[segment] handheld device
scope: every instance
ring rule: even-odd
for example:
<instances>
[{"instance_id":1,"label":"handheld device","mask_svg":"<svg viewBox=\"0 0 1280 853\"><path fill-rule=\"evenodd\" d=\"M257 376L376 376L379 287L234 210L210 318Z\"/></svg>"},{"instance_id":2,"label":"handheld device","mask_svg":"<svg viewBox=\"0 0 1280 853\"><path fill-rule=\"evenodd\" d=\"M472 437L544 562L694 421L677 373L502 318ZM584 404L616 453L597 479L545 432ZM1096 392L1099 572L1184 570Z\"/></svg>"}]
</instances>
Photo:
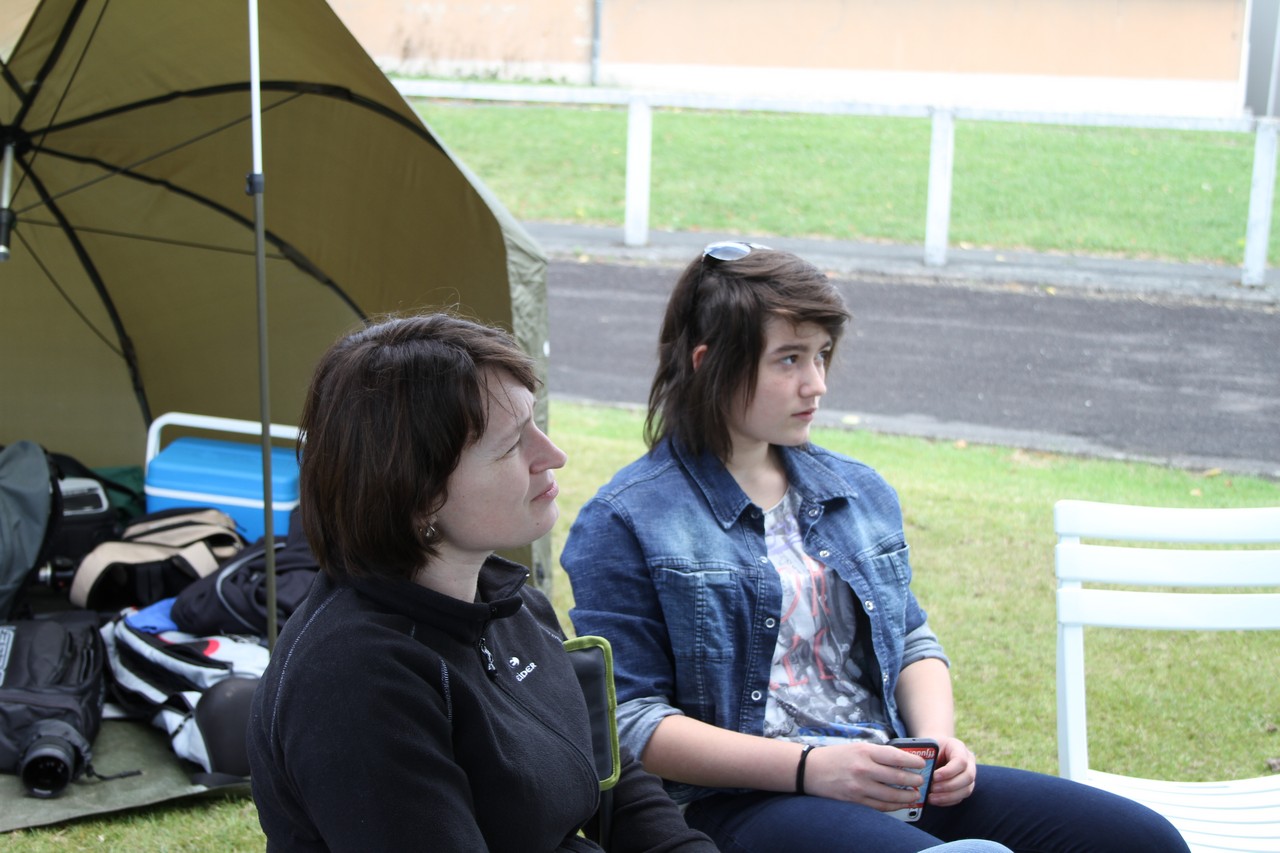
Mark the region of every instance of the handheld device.
<instances>
[{"instance_id":1,"label":"handheld device","mask_svg":"<svg viewBox=\"0 0 1280 853\"><path fill-rule=\"evenodd\" d=\"M918 797L916 801L900 809L888 813L889 815L908 822L916 822L922 814L929 789L933 770L938 756L939 746L935 740L923 738L900 738L891 740L889 745L914 754L925 760L925 766L921 769L903 768L922 775L922 782L918 789Z\"/></svg>"}]
</instances>

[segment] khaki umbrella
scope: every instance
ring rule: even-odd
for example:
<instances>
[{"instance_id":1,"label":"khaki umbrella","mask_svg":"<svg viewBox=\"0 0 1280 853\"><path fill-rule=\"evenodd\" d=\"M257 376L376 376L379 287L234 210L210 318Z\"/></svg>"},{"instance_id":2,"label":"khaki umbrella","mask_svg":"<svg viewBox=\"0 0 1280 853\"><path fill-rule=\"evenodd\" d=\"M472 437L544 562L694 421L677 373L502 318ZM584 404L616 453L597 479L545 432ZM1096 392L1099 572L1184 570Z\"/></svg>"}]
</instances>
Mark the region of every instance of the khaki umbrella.
<instances>
[{"instance_id":1,"label":"khaki umbrella","mask_svg":"<svg viewBox=\"0 0 1280 853\"><path fill-rule=\"evenodd\" d=\"M251 86L250 19L243 0L176 3L165 0L5 0L0 6L0 256L9 255L0 266L0 444L27 438L96 466L142 464L147 425L161 413L176 411L243 419L296 423L313 365L325 346L366 317L445 306L510 329L545 371L545 257L516 221L429 130L323 0L270 0L255 16L261 46L259 86ZM258 278L264 278L265 333L271 357L258 346ZM248 191L258 176L265 177L264 192ZM262 250L255 248L255 224L262 229ZM250 95L260 87L260 118ZM263 167L251 162L259 140Z\"/></svg>"},{"instance_id":2,"label":"khaki umbrella","mask_svg":"<svg viewBox=\"0 0 1280 853\"><path fill-rule=\"evenodd\" d=\"M12 162L1 188L8 260L0 265L0 443L28 438L94 465L140 464L150 419L169 410L245 419L259 419L254 197L246 191L252 156L249 23L244 0L175 3L162 0L7 0L0 7L0 144ZM545 336L545 260L533 240L431 132L322 0L272 0L260 8L261 138L265 179L265 268L272 419L295 424L315 359L334 338L369 315L445 306L512 329L528 350L542 360Z\"/></svg>"}]
</instances>

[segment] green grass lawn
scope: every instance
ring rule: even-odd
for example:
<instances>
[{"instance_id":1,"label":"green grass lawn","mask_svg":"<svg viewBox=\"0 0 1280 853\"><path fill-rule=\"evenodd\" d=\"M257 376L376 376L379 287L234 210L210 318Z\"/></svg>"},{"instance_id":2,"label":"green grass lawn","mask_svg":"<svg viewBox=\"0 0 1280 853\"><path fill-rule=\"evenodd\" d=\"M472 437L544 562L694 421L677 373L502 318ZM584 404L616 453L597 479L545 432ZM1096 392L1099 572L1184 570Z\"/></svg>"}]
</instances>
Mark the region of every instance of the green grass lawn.
<instances>
[{"instance_id":1,"label":"green grass lawn","mask_svg":"<svg viewBox=\"0 0 1280 853\"><path fill-rule=\"evenodd\" d=\"M1255 137L1245 133L1104 128L961 121L957 123L950 243L956 245L1233 264L1242 262ZM650 225L657 230L692 230L923 244L931 125L926 119L660 110L654 111ZM432 128L488 184L519 219L622 226L623 221L627 114L624 109L421 101L417 107ZM1273 236L1270 262L1280 259Z\"/></svg>"},{"instance_id":2,"label":"green grass lawn","mask_svg":"<svg viewBox=\"0 0 1280 853\"><path fill-rule=\"evenodd\" d=\"M1052 504L1061 497L1185 506L1255 506L1280 504L1280 484L1260 479L1176 470L1147 464L1092 460L1006 448L878 435L860 431L815 430L815 441L859 458L879 469L900 492L915 573L914 588L952 659L961 735L983 761L1056 773ZM1275 702L1274 662L1280 658L1280 637L1244 633L1184 638L1161 634L1113 636L1090 634L1091 713L1104 722L1091 741L1094 764L1120 772L1198 779L1264 774L1265 759L1280 756L1280 709ZM251 800L209 801L150 809L127 815L13 833L3 838L7 849L19 851L110 849L188 851L261 849L263 843ZM643 452L640 413L633 410L575 405L552 400L550 433L570 457L559 477L561 517L553 533L552 597L566 629L573 596L557 561L565 534L578 509L616 470ZM1170 690L1147 690L1157 677L1171 677Z\"/></svg>"}]
</instances>

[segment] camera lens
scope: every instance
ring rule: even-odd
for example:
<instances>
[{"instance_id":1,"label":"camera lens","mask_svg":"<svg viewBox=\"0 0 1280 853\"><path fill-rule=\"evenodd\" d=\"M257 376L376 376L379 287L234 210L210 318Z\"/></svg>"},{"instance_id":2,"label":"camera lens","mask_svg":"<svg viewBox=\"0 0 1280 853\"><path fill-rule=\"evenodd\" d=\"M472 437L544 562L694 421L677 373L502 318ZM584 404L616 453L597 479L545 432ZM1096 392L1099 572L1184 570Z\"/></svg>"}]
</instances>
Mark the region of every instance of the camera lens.
<instances>
[{"instance_id":1,"label":"camera lens","mask_svg":"<svg viewBox=\"0 0 1280 853\"><path fill-rule=\"evenodd\" d=\"M73 746L62 738L54 736L43 736L36 739L23 755L20 766L20 776L27 791L35 797L48 798L56 796L72 781L77 765L77 754Z\"/></svg>"}]
</instances>

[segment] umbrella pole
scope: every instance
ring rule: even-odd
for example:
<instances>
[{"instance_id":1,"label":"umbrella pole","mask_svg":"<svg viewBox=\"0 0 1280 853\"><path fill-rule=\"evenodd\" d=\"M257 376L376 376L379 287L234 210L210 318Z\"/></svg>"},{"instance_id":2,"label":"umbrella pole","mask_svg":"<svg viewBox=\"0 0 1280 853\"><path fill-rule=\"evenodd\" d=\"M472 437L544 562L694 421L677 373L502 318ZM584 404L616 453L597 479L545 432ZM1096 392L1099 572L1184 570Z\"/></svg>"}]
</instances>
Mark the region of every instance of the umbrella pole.
<instances>
[{"instance_id":1,"label":"umbrella pole","mask_svg":"<svg viewBox=\"0 0 1280 853\"><path fill-rule=\"evenodd\" d=\"M15 146L13 142L8 142L4 147L2 167L2 176L0 176L0 262L7 261L10 256L10 236L15 217L10 207L12 195L12 173L14 161L14 152Z\"/></svg>"},{"instance_id":2,"label":"umbrella pole","mask_svg":"<svg viewBox=\"0 0 1280 853\"><path fill-rule=\"evenodd\" d=\"M255 251L258 329L261 436L262 452L264 536L267 589L267 634L268 648L273 651L278 633L272 469L272 454L267 332L267 308L265 278L264 178L262 164L258 13L257 0L248 0L250 53L250 79L253 170L247 180L246 191L254 196L255 216Z\"/></svg>"}]
</instances>

